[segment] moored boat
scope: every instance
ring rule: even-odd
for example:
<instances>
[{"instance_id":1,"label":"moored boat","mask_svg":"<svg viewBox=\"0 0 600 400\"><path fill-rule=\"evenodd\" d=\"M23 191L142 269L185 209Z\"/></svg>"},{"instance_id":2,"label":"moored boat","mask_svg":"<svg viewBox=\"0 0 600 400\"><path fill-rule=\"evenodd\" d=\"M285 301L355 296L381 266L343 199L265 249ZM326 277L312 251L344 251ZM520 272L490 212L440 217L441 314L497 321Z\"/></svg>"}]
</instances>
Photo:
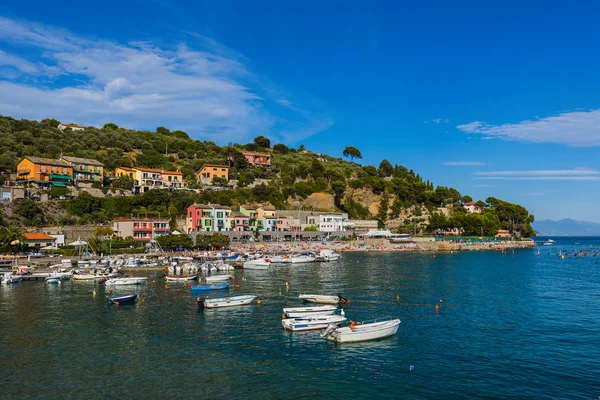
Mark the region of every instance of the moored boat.
<instances>
[{"instance_id":1,"label":"moored boat","mask_svg":"<svg viewBox=\"0 0 600 400\"><path fill-rule=\"evenodd\" d=\"M294 256L291 257L291 263L294 264L310 263L315 262L316 258L316 257L315 253L309 252L305 252L307 253L302 253L298 255Z\"/></svg>"},{"instance_id":2,"label":"moored boat","mask_svg":"<svg viewBox=\"0 0 600 400\"><path fill-rule=\"evenodd\" d=\"M197 300L198 305L199 309L206 308L219 308L237 306L247 305L251 303L257 296L249 295L243 295L239 296L234 296L219 298L213 298L211 299L200 297Z\"/></svg>"},{"instance_id":3,"label":"moored boat","mask_svg":"<svg viewBox=\"0 0 600 400\"><path fill-rule=\"evenodd\" d=\"M314 316L286 319L282 319L282 325L284 329L292 331L303 331L324 329L331 325L338 325L346 320L345 316L337 315L327 315L323 316Z\"/></svg>"},{"instance_id":4,"label":"moored boat","mask_svg":"<svg viewBox=\"0 0 600 400\"><path fill-rule=\"evenodd\" d=\"M324 337L328 340L340 343L359 342L373 340L387 337L395 335L398 329L400 323L400 319L390 319L383 321L377 321L370 323L360 324L356 324L352 321L349 327L337 327L332 324L326 329L322 335Z\"/></svg>"},{"instance_id":5,"label":"moored boat","mask_svg":"<svg viewBox=\"0 0 600 400\"><path fill-rule=\"evenodd\" d=\"M213 275L211 276L206 276L205 279L207 283L222 282L227 282L234 277L231 275Z\"/></svg>"},{"instance_id":6,"label":"moored boat","mask_svg":"<svg viewBox=\"0 0 600 400\"><path fill-rule=\"evenodd\" d=\"M327 306L305 307L284 308L283 313L286 318L297 318L313 316L324 315L330 315L334 313L337 309L337 307L328 305Z\"/></svg>"},{"instance_id":7,"label":"moored boat","mask_svg":"<svg viewBox=\"0 0 600 400\"><path fill-rule=\"evenodd\" d=\"M328 295L308 294L300 294L298 297L304 301L312 303L329 304L337 305L338 304L345 304L350 301L344 298L339 294L335 296Z\"/></svg>"},{"instance_id":8,"label":"moored boat","mask_svg":"<svg viewBox=\"0 0 600 400\"><path fill-rule=\"evenodd\" d=\"M148 279L147 277L129 277L127 278L115 278L107 279L105 282L106 285L137 285L146 283Z\"/></svg>"},{"instance_id":9,"label":"moored boat","mask_svg":"<svg viewBox=\"0 0 600 400\"><path fill-rule=\"evenodd\" d=\"M229 289L229 285L228 281L223 283L215 283L204 285L191 286L191 288L192 292L197 291L203 291L220 290Z\"/></svg>"},{"instance_id":10,"label":"moored boat","mask_svg":"<svg viewBox=\"0 0 600 400\"><path fill-rule=\"evenodd\" d=\"M121 304L134 302L137 298L138 295L136 293L117 297L108 298L106 299L109 304Z\"/></svg>"},{"instance_id":11,"label":"moored boat","mask_svg":"<svg viewBox=\"0 0 600 400\"><path fill-rule=\"evenodd\" d=\"M61 282L61 277L56 275L52 276L49 276L45 278L45 283L48 284L60 284Z\"/></svg>"},{"instance_id":12,"label":"moored boat","mask_svg":"<svg viewBox=\"0 0 600 400\"><path fill-rule=\"evenodd\" d=\"M71 279L79 281L100 281L105 280L115 275L113 274L72 274Z\"/></svg>"},{"instance_id":13,"label":"moored boat","mask_svg":"<svg viewBox=\"0 0 600 400\"><path fill-rule=\"evenodd\" d=\"M244 269L265 270L269 268L271 264L271 262L266 260L267 259L253 259L255 260L251 260L244 262L243 267Z\"/></svg>"},{"instance_id":14,"label":"moored boat","mask_svg":"<svg viewBox=\"0 0 600 400\"><path fill-rule=\"evenodd\" d=\"M189 275L187 276L165 276L165 278L167 282L178 283L186 283L189 281L193 281L198 280L198 276L196 275Z\"/></svg>"},{"instance_id":15,"label":"moored boat","mask_svg":"<svg viewBox=\"0 0 600 400\"><path fill-rule=\"evenodd\" d=\"M22 276L20 275L13 274L12 272L7 272L5 273L4 273L2 281L3 284L11 284L19 282L22 280Z\"/></svg>"}]
</instances>

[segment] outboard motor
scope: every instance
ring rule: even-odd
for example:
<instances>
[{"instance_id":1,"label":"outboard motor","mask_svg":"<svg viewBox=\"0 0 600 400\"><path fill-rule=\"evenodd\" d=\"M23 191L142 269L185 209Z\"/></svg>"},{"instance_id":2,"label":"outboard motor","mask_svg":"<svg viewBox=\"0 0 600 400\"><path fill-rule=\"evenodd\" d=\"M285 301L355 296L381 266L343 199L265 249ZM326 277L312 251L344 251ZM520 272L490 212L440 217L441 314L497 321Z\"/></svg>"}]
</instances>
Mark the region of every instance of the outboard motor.
<instances>
[{"instance_id":1,"label":"outboard motor","mask_svg":"<svg viewBox=\"0 0 600 400\"><path fill-rule=\"evenodd\" d=\"M198 309L200 310L205 308L205 299L202 297L198 297L197 299Z\"/></svg>"}]
</instances>

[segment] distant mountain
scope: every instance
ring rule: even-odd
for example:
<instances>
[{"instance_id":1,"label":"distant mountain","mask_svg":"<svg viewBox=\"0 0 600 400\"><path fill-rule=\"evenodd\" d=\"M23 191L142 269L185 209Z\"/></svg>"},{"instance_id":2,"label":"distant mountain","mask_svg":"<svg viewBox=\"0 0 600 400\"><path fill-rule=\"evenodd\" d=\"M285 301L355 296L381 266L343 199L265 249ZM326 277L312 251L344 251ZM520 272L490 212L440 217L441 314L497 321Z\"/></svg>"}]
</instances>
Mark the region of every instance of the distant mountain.
<instances>
[{"instance_id":1,"label":"distant mountain","mask_svg":"<svg viewBox=\"0 0 600 400\"><path fill-rule=\"evenodd\" d=\"M564 219L557 221L547 220L535 221L532 226L539 236L600 236L600 223L596 223L583 221L579 221L571 219Z\"/></svg>"}]
</instances>

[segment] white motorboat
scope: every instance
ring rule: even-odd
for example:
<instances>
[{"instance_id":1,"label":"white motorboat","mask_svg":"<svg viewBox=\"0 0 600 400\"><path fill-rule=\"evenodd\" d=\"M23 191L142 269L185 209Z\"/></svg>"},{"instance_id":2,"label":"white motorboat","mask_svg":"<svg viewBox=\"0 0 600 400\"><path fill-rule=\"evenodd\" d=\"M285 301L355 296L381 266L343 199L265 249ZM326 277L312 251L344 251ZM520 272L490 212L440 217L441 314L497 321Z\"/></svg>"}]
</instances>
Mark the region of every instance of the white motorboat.
<instances>
[{"instance_id":1,"label":"white motorboat","mask_svg":"<svg viewBox=\"0 0 600 400\"><path fill-rule=\"evenodd\" d=\"M318 258L324 261L329 262L338 261L341 257L341 255L329 249L325 249L321 250L318 256Z\"/></svg>"},{"instance_id":2,"label":"white motorboat","mask_svg":"<svg viewBox=\"0 0 600 400\"><path fill-rule=\"evenodd\" d=\"M148 279L147 277L129 277L127 278L115 278L107 279L105 282L106 285L137 285L146 283Z\"/></svg>"},{"instance_id":3,"label":"white motorboat","mask_svg":"<svg viewBox=\"0 0 600 400\"><path fill-rule=\"evenodd\" d=\"M312 303L329 304L337 305L338 304L345 304L349 302L348 300L344 298L339 294L335 296L328 295L308 294L300 294L298 297L304 301Z\"/></svg>"},{"instance_id":4,"label":"white motorboat","mask_svg":"<svg viewBox=\"0 0 600 400\"><path fill-rule=\"evenodd\" d=\"M256 260L251 260L244 262L243 267L245 269L261 270L265 270L268 269L271 264L272 263L264 259L254 259Z\"/></svg>"},{"instance_id":5,"label":"white motorboat","mask_svg":"<svg viewBox=\"0 0 600 400\"><path fill-rule=\"evenodd\" d=\"M219 308L237 306L247 305L251 303L257 296L249 295L243 295L241 296L235 296L219 298L205 298L201 297L197 298L198 307L202 309L203 308Z\"/></svg>"},{"instance_id":6,"label":"white motorboat","mask_svg":"<svg viewBox=\"0 0 600 400\"><path fill-rule=\"evenodd\" d=\"M72 274L71 279L79 281L100 281L105 280L113 276L115 274Z\"/></svg>"},{"instance_id":7,"label":"white motorboat","mask_svg":"<svg viewBox=\"0 0 600 400\"><path fill-rule=\"evenodd\" d=\"M305 252L307 253L302 253L291 257L291 263L294 264L310 263L315 262L316 258L316 257L315 253L309 252Z\"/></svg>"},{"instance_id":8,"label":"white motorboat","mask_svg":"<svg viewBox=\"0 0 600 400\"><path fill-rule=\"evenodd\" d=\"M299 318L313 316L330 315L334 313L337 309L337 307L328 305L327 306L305 307L284 308L283 313L286 318Z\"/></svg>"},{"instance_id":9,"label":"white motorboat","mask_svg":"<svg viewBox=\"0 0 600 400\"><path fill-rule=\"evenodd\" d=\"M189 281L194 281L198 279L198 275L191 275L187 276L166 276L165 278L167 282L176 283L186 283Z\"/></svg>"},{"instance_id":10,"label":"white motorboat","mask_svg":"<svg viewBox=\"0 0 600 400\"><path fill-rule=\"evenodd\" d=\"M4 273L2 281L3 284L11 284L19 282L22 280L22 276L21 275L17 275L11 272L7 272L5 273Z\"/></svg>"},{"instance_id":11,"label":"white motorboat","mask_svg":"<svg viewBox=\"0 0 600 400\"><path fill-rule=\"evenodd\" d=\"M48 284L60 284L62 279L61 276L56 275L52 275L45 278L45 283Z\"/></svg>"},{"instance_id":12,"label":"white motorboat","mask_svg":"<svg viewBox=\"0 0 600 400\"><path fill-rule=\"evenodd\" d=\"M390 319L390 320L371 322L373 323L356 324L352 321L349 327L337 327L333 324L326 329L322 335L324 337L328 340L340 343L359 342L373 340L388 337L396 334L401 321L398 319Z\"/></svg>"},{"instance_id":13,"label":"white motorboat","mask_svg":"<svg viewBox=\"0 0 600 400\"><path fill-rule=\"evenodd\" d=\"M273 256L270 255L266 257L271 263L276 264L287 264L291 263L291 258L287 256L277 255L275 255Z\"/></svg>"},{"instance_id":14,"label":"white motorboat","mask_svg":"<svg viewBox=\"0 0 600 400\"><path fill-rule=\"evenodd\" d=\"M208 283L221 282L226 282L232 279L234 277L231 275L214 275L210 276L206 276L204 280Z\"/></svg>"},{"instance_id":15,"label":"white motorboat","mask_svg":"<svg viewBox=\"0 0 600 400\"><path fill-rule=\"evenodd\" d=\"M324 316L312 316L287 319L282 319L282 325L284 329L292 331L301 331L325 329L332 324L336 326L347 320L344 316L338 315L326 315Z\"/></svg>"}]
</instances>

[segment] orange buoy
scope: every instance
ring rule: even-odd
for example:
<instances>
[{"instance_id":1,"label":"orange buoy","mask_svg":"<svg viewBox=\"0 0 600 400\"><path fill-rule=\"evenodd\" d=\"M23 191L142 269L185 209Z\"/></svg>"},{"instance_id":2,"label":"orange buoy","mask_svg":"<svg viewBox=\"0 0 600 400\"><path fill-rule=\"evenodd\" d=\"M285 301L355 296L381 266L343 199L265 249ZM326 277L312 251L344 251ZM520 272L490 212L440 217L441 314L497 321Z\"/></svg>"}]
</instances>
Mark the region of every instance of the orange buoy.
<instances>
[{"instance_id":1,"label":"orange buoy","mask_svg":"<svg viewBox=\"0 0 600 400\"><path fill-rule=\"evenodd\" d=\"M396 301L399 301L400 300L400 296L398 294L396 297Z\"/></svg>"},{"instance_id":2,"label":"orange buoy","mask_svg":"<svg viewBox=\"0 0 600 400\"><path fill-rule=\"evenodd\" d=\"M167 285L165 285L165 290L169 290L169 286Z\"/></svg>"},{"instance_id":3,"label":"orange buoy","mask_svg":"<svg viewBox=\"0 0 600 400\"><path fill-rule=\"evenodd\" d=\"M284 312L282 315L282 319L286 319L286 316Z\"/></svg>"},{"instance_id":4,"label":"orange buoy","mask_svg":"<svg viewBox=\"0 0 600 400\"><path fill-rule=\"evenodd\" d=\"M239 288L240 288L240 285L239 284L234 287Z\"/></svg>"},{"instance_id":5,"label":"orange buoy","mask_svg":"<svg viewBox=\"0 0 600 400\"><path fill-rule=\"evenodd\" d=\"M117 301L116 303L115 301L115 305L119 306L117 305L121 304Z\"/></svg>"},{"instance_id":6,"label":"orange buoy","mask_svg":"<svg viewBox=\"0 0 600 400\"><path fill-rule=\"evenodd\" d=\"M439 306L436 304L435 308L436 312L436 314L439 310Z\"/></svg>"}]
</instances>

